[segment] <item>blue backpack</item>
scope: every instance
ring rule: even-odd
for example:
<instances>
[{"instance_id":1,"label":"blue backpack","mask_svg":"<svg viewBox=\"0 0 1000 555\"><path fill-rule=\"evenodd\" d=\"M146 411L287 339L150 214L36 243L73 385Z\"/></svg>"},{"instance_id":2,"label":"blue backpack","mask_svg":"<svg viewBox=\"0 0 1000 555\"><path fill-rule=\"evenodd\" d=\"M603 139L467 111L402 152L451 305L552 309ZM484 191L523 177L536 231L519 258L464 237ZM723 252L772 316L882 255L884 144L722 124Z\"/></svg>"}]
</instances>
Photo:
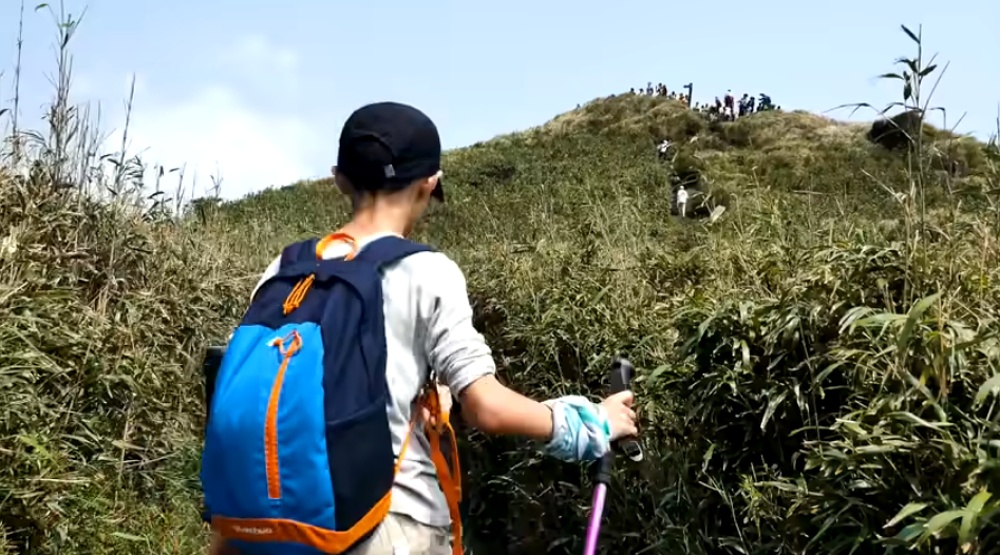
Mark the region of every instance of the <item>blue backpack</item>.
<instances>
[{"instance_id":1,"label":"blue backpack","mask_svg":"<svg viewBox=\"0 0 1000 555\"><path fill-rule=\"evenodd\" d=\"M388 396L381 268L430 247L392 236L376 240L346 258L323 260L319 257L330 240L354 240L338 233L321 240L311 239L284 248L278 273L262 285L229 342L211 392L202 461L201 477L205 499L205 520L242 554L340 554L368 538L388 514L394 478L411 434L398 455L394 454L387 412ZM432 454L450 509L460 491L450 467L440 468L443 456ZM434 430L428 429L432 446L441 446ZM436 396L429 394L432 411ZM444 426L453 434L444 414Z\"/></svg>"}]
</instances>

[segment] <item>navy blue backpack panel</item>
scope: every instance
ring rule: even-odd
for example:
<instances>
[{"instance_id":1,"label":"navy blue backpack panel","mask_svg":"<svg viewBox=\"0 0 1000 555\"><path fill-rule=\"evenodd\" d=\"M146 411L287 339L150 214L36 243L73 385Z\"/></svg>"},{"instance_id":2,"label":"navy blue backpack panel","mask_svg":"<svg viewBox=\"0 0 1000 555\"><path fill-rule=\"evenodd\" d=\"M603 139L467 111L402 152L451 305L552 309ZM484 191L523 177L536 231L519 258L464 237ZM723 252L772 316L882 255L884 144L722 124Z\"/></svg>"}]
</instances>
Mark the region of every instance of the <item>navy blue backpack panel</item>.
<instances>
[{"instance_id":1,"label":"navy blue backpack panel","mask_svg":"<svg viewBox=\"0 0 1000 555\"><path fill-rule=\"evenodd\" d=\"M386 374L386 350L381 273L383 266L431 248L393 236L379 239L363 247L353 259L317 260L315 240L304 241L284 249L278 273L261 285L228 346L217 377L206 432L201 471L208 518L216 530L238 547L253 553L341 553L369 536L387 514L395 475L395 457L387 412L389 396Z\"/></svg>"}]
</instances>

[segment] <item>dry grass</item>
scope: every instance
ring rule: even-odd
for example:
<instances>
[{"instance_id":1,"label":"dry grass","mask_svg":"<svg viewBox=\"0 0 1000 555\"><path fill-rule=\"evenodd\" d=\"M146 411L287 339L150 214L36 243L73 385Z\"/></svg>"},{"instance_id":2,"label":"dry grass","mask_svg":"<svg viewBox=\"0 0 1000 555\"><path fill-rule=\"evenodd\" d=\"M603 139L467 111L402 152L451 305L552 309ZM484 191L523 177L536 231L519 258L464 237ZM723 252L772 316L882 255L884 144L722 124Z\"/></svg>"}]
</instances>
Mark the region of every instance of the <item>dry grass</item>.
<instances>
[{"instance_id":1,"label":"dry grass","mask_svg":"<svg viewBox=\"0 0 1000 555\"><path fill-rule=\"evenodd\" d=\"M639 467L623 467L610 495L603 546L615 553L893 553L911 547L922 553L996 553L1000 539L997 522L1000 444L996 371L1000 267L1000 150L946 134L927 139L931 146L961 145L968 172L958 177L936 169L929 149L891 155L864 141L864 129L804 113L765 113L717 126L667 100L616 97L595 101L546 125L448 154L449 203L434 208L419 235L452 255L466 271L479 325L495 348L503 379L536 396L601 391L609 356L625 351L640 369L639 404L648 460ZM180 216L140 195L141 160L102 169L82 111L62 105L61 132L19 137L20 153L8 152L0 188L0 553L198 553L203 547L197 473L201 418L200 353L236 323L257 273L286 242L337 227L347 209L328 182L303 183L225 204L202 198ZM462 446L475 553L579 553L590 485L585 468L542 458L530 445L470 432ZM651 148L663 136L683 143L674 169L698 173L702 198L729 205L717 221L672 219L668 169ZM112 184L113 195L94 195Z\"/></svg>"}]
</instances>

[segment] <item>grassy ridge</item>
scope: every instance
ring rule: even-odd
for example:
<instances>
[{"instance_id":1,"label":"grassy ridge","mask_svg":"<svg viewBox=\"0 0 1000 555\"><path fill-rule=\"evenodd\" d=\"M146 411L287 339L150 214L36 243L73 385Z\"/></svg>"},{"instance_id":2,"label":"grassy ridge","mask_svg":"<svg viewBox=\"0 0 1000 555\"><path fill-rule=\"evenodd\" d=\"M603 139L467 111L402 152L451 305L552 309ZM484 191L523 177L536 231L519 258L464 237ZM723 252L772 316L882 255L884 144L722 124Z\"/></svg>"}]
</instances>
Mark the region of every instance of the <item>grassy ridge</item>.
<instances>
[{"instance_id":1,"label":"grassy ridge","mask_svg":"<svg viewBox=\"0 0 1000 555\"><path fill-rule=\"evenodd\" d=\"M1000 549L997 516L1000 446L996 389L1000 209L991 193L1000 185L1000 153L997 148L929 128L911 153L889 153L865 140L866 129L804 113L762 112L730 124L713 125L669 99L620 96L597 100L535 129L447 153L448 204L435 207L417 237L444 249L465 269L480 329L490 338L504 380L537 397L602 390L609 356L625 351L642 371L637 386L647 462L622 467L609 495L603 547L614 553L885 553L911 546L924 553L993 553ZM201 349L235 325L259 272L285 243L338 227L348 207L327 181L303 183L224 204L197 202L183 219L148 207L127 171L69 173L65 154L87 152L83 114L59 107L65 129L8 161L0 182L0 475L0 553L198 553L203 546L197 475L201 407L198 375ZM585 469L543 458L519 441L469 432L462 446L475 553L579 553L591 485ZM670 168L657 160L652 145L666 136L681 145L672 171L697 178L701 216L726 205L720 218L671 218ZM23 176L27 158L49 171ZM60 175L72 175L76 188L56 188ZM961 175L942 171L960 161ZM83 168L102 162L82 157Z\"/></svg>"},{"instance_id":2,"label":"grassy ridge","mask_svg":"<svg viewBox=\"0 0 1000 555\"><path fill-rule=\"evenodd\" d=\"M922 435L919 422L952 421L952 410L985 446L997 431L992 407L974 404L973 394L992 373L991 349L964 351L954 345L992 337L995 262L994 220L984 188L998 177L983 145L941 134L939 140L962 144L971 172L960 178L927 167L929 213L920 221L915 196L893 196L882 189L903 190L913 182L906 158L887 153L864 140L865 129L806 114L761 114L719 129L701 128L680 155L698 161L706 192L729 203L729 209L714 225L671 219L667 169L651 152L655 138L688 134L690 114L667 100L620 97L602 100L539 129L451 153L447 174L458 187L420 233L454 255L466 270L482 327L497 351L505 379L536 395L600 390L608 356L624 350L645 370L640 390L644 433L651 452L649 464L624 471L609 509L608 538L620 533L616 548L635 553L652 546L665 552L797 552L824 547L826 552L885 552L876 534L891 535L900 528L881 528L910 500L935 498L938 509L960 507L992 479L994 451L977 443L948 443L944 453L915 446L945 440ZM483 537L507 539L514 552L543 552L551 545L578 552L590 482L579 468L540 458L516 441L472 436L466 447L474 528ZM298 207L340 203L326 182L248 198L219 216L236 227L282 207L304 232L337 224L325 212L314 222L300 215ZM942 295L908 330L907 356L897 360L883 351L899 343L904 326L893 314L906 314L921 299L938 292ZM918 382L961 382L960 390L938 389L932 402L894 371L914 371ZM933 472L921 478L898 469L876 481L867 467L900 468L899 456L914 470L934 461ZM602 131L586 122L609 118L641 124ZM898 453L880 454L886 440L903 441ZM899 486L912 479L920 495ZM867 482L860 494L847 487Z\"/></svg>"}]
</instances>

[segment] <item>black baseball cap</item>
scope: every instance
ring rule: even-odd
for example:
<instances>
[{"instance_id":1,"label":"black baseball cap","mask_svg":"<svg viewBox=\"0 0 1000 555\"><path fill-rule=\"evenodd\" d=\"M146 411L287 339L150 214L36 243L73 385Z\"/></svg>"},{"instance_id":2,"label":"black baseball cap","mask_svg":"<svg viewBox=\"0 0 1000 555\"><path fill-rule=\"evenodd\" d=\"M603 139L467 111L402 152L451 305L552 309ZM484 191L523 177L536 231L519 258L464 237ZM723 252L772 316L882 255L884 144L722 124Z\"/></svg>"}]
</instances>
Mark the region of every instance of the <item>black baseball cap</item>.
<instances>
[{"instance_id":1,"label":"black baseball cap","mask_svg":"<svg viewBox=\"0 0 1000 555\"><path fill-rule=\"evenodd\" d=\"M372 192L400 190L410 185L414 180L434 176L441 168L441 143L437 127L427 115L412 106L394 102L381 102L367 105L355 111L344 124L340 138L336 170L344 175L357 190ZM431 195L440 201L444 200L443 185L440 178Z\"/></svg>"}]
</instances>

